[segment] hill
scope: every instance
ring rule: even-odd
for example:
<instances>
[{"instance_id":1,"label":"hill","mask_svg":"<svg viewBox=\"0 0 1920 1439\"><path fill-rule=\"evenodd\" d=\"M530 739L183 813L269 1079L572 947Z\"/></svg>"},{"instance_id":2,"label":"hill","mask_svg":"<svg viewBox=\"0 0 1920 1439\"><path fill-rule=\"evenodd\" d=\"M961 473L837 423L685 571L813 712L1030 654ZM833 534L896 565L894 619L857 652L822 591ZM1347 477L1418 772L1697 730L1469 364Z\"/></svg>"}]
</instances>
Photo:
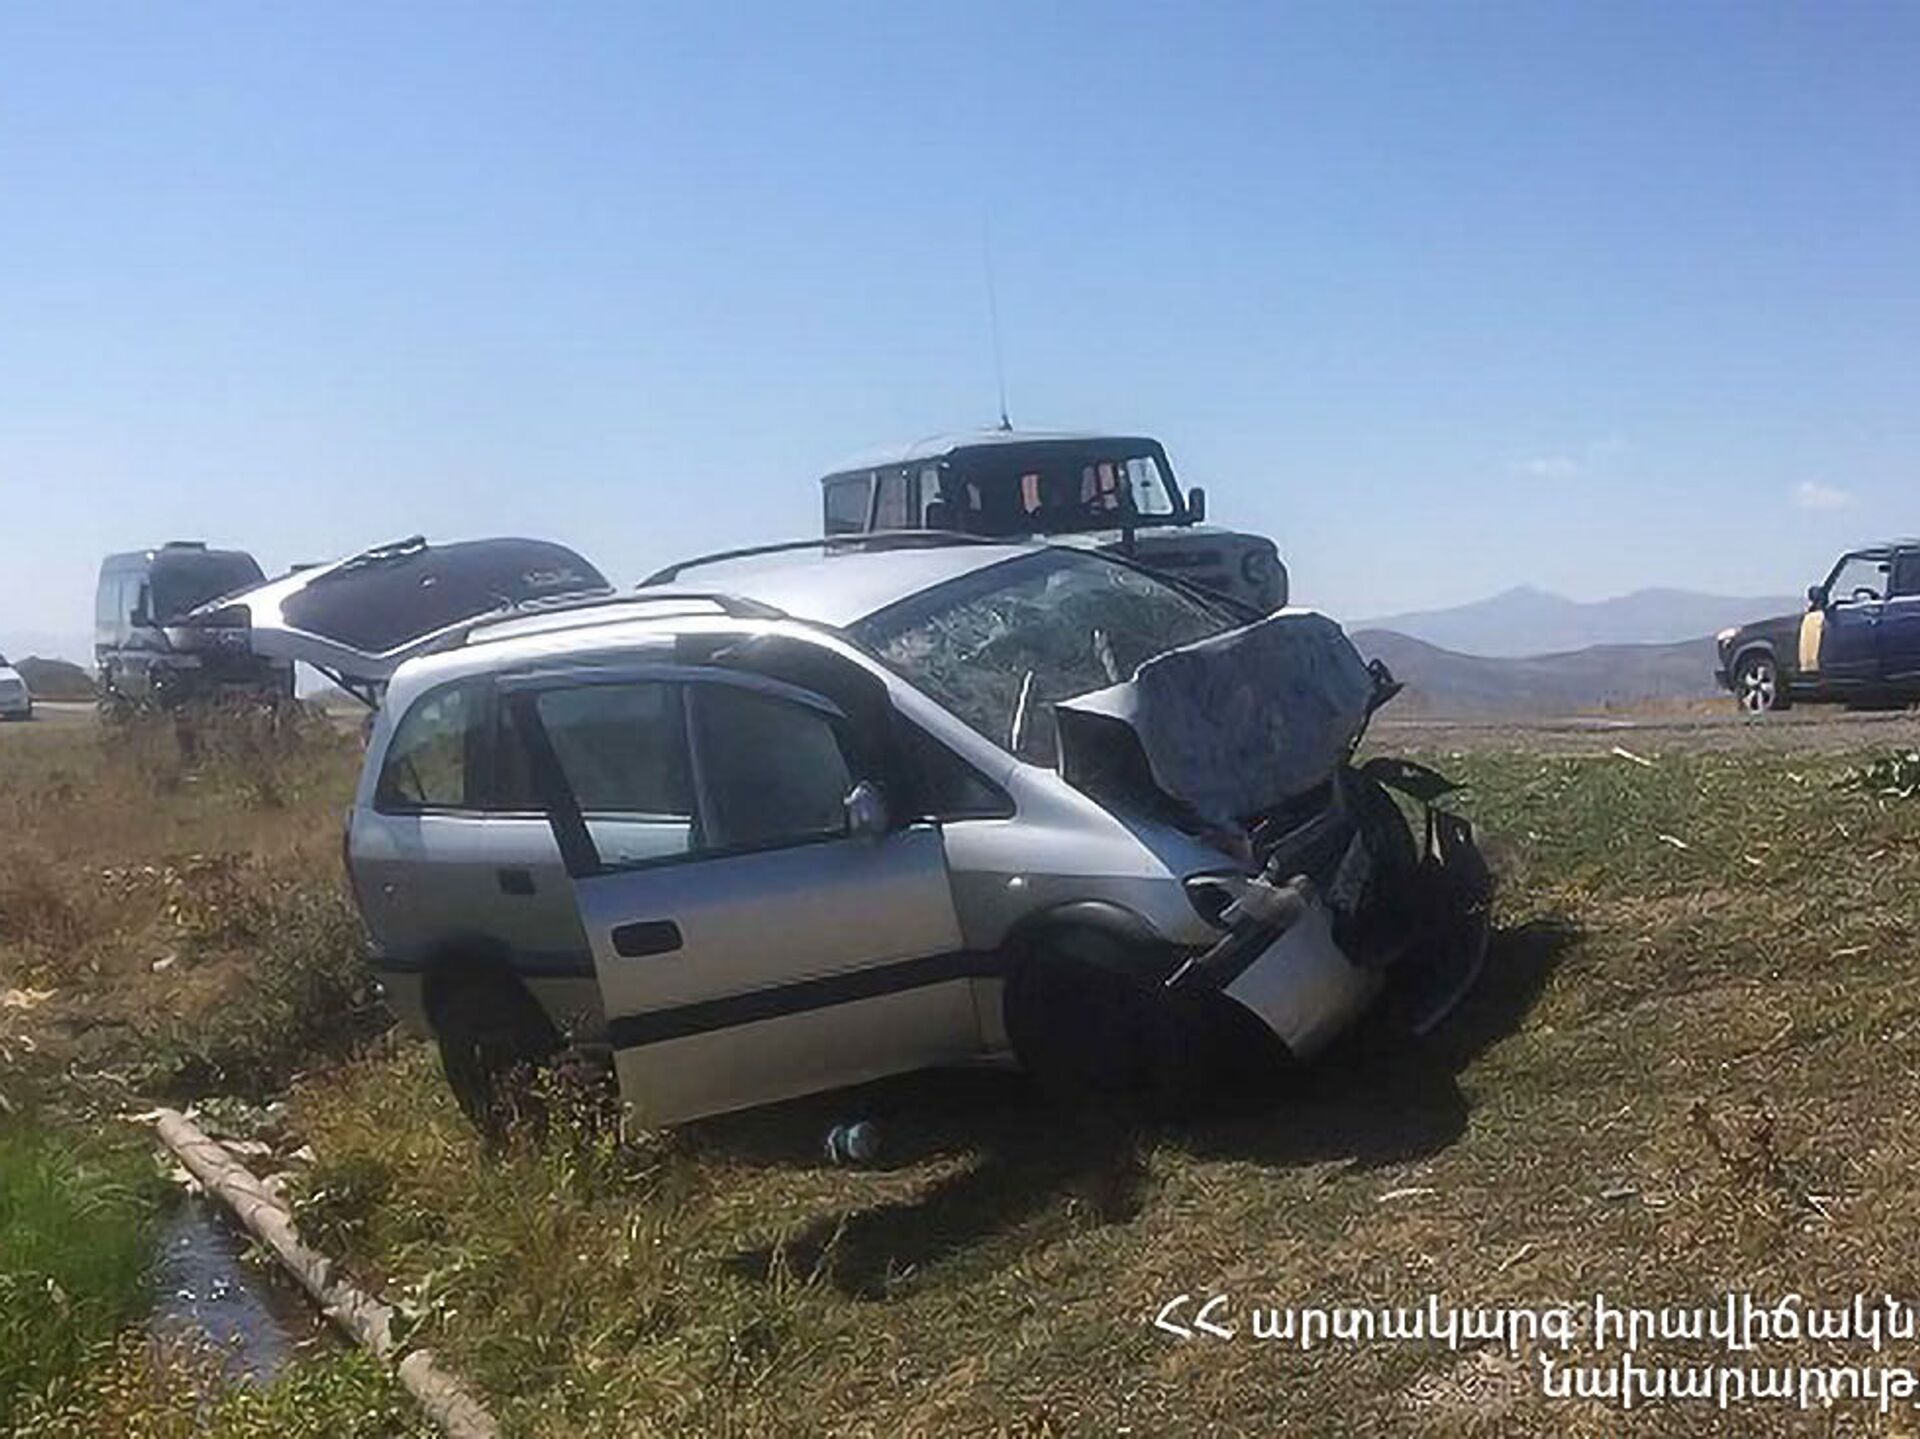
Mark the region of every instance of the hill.
<instances>
[{"instance_id":1,"label":"hill","mask_svg":"<svg viewBox=\"0 0 1920 1439\"><path fill-rule=\"evenodd\" d=\"M1601 645L1667 645L1711 635L1728 626L1800 609L1803 601L1782 597L1732 598L1676 589L1652 588L1597 602L1579 602L1537 588L1521 586L1480 601L1455 607L1383 617L1354 624L1350 629L1391 631L1458 654L1510 658L1561 654Z\"/></svg>"},{"instance_id":2,"label":"hill","mask_svg":"<svg viewBox=\"0 0 1920 1439\"><path fill-rule=\"evenodd\" d=\"M1380 659L1408 688L1398 704L1409 710L1438 715L1568 715L1661 700L1702 699L1722 694L1713 677L1716 655L1712 639L1697 639L1668 644L1594 646L1570 652L1519 658L1501 658L1456 653L1399 633L1366 629L1353 634L1355 644L1366 657Z\"/></svg>"},{"instance_id":3,"label":"hill","mask_svg":"<svg viewBox=\"0 0 1920 1439\"><path fill-rule=\"evenodd\" d=\"M95 696L94 680L83 668L67 661L33 655L20 660L15 666L35 699L53 701L91 701Z\"/></svg>"}]
</instances>

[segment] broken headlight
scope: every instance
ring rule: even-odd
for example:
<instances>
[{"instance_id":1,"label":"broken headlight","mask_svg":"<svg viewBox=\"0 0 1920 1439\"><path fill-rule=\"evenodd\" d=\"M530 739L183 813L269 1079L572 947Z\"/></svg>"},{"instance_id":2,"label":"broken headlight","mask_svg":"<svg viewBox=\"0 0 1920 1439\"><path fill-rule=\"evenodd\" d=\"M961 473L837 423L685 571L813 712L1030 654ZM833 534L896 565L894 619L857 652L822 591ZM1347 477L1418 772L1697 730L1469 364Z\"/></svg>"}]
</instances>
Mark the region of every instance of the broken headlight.
<instances>
[{"instance_id":1,"label":"broken headlight","mask_svg":"<svg viewBox=\"0 0 1920 1439\"><path fill-rule=\"evenodd\" d=\"M1228 927L1224 914L1247 890L1251 877L1239 872L1210 872L1189 876L1183 883L1188 899L1202 919L1214 927L1224 929Z\"/></svg>"}]
</instances>

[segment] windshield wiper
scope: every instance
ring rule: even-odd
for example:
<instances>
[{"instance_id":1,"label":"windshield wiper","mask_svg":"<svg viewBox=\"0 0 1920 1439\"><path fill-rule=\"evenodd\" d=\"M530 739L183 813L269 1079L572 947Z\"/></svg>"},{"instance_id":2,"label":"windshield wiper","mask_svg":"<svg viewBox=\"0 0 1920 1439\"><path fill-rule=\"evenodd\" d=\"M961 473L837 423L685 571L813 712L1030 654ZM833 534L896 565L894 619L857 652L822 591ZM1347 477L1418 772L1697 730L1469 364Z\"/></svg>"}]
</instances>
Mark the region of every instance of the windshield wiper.
<instances>
[{"instance_id":1,"label":"windshield wiper","mask_svg":"<svg viewBox=\"0 0 1920 1439\"><path fill-rule=\"evenodd\" d=\"M1011 752L1017 755L1020 751L1036 671L1029 667L1024 674L1009 729L1008 747Z\"/></svg>"}]
</instances>

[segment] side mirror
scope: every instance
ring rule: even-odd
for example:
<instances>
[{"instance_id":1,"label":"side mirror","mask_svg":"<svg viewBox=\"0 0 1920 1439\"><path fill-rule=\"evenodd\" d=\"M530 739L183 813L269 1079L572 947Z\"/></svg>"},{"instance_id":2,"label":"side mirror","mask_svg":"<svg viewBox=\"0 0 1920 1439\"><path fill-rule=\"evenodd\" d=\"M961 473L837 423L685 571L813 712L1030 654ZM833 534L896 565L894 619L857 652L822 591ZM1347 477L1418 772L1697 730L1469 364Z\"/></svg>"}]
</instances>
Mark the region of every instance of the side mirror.
<instances>
[{"instance_id":1,"label":"side mirror","mask_svg":"<svg viewBox=\"0 0 1920 1439\"><path fill-rule=\"evenodd\" d=\"M930 530L947 530L953 528L951 521L951 508L945 500L930 500L925 506L922 523L924 528Z\"/></svg>"},{"instance_id":2,"label":"side mirror","mask_svg":"<svg viewBox=\"0 0 1920 1439\"><path fill-rule=\"evenodd\" d=\"M1195 486L1189 489L1187 496L1187 507L1189 520L1194 523L1204 522L1207 516L1206 492L1203 487Z\"/></svg>"},{"instance_id":3,"label":"side mirror","mask_svg":"<svg viewBox=\"0 0 1920 1439\"><path fill-rule=\"evenodd\" d=\"M844 804L848 835L855 838L878 839L884 836L891 828L891 817L884 793L879 786L869 780L862 780L855 784L845 797Z\"/></svg>"},{"instance_id":4,"label":"side mirror","mask_svg":"<svg viewBox=\"0 0 1920 1439\"><path fill-rule=\"evenodd\" d=\"M1824 608L1826 597L1824 587L1817 584L1809 587L1807 593L1808 606L1809 610L1816 610Z\"/></svg>"}]
</instances>

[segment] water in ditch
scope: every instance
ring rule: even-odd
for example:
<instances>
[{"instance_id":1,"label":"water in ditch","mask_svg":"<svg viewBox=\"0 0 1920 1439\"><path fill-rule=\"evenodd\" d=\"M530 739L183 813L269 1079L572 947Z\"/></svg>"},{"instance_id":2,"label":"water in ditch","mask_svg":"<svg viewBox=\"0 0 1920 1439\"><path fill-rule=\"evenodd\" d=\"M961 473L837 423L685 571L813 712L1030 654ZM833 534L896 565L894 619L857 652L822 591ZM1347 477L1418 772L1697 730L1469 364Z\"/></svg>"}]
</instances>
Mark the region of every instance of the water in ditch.
<instances>
[{"instance_id":1,"label":"water in ditch","mask_svg":"<svg viewBox=\"0 0 1920 1439\"><path fill-rule=\"evenodd\" d=\"M157 1343L198 1336L222 1356L223 1377L231 1381L263 1383L277 1375L298 1352L332 1339L309 1300L278 1269L247 1259L248 1239L214 1202L196 1194L183 1199L169 1215L161 1231L154 1275L154 1308L148 1328Z\"/></svg>"}]
</instances>

